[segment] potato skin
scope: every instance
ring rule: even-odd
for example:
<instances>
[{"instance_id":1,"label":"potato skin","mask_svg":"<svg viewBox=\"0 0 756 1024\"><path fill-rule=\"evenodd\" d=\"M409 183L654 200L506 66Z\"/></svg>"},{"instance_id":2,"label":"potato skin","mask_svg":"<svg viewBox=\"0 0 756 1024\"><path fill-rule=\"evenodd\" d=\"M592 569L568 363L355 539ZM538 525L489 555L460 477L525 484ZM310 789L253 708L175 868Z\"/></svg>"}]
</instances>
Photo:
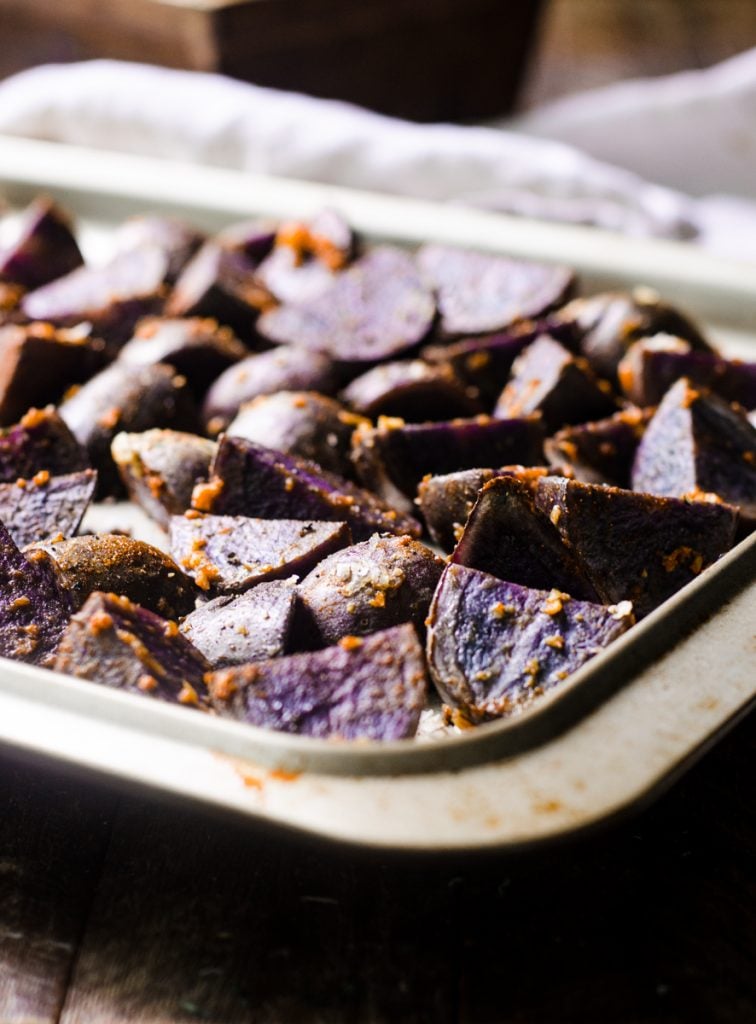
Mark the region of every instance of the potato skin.
<instances>
[{"instance_id":1,"label":"potato skin","mask_svg":"<svg viewBox=\"0 0 756 1024\"><path fill-rule=\"evenodd\" d=\"M444 568L444 562L424 545L408 537L382 537L375 535L368 540L344 549L326 558L299 585L299 597L302 605L300 641L304 644L329 645L348 635L362 636L405 622L411 622L421 630L434 590Z\"/></svg>"},{"instance_id":2,"label":"potato skin","mask_svg":"<svg viewBox=\"0 0 756 1024\"><path fill-rule=\"evenodd\" d=\"M177 619L193 610L198 592L191 581L168 556L151 545L122 535L105 534L96 536L86 535L56 542L42 542L25 548L26 555L42 550L50 556L60 581L71 596L76 608L81 607L92 592L99 591L120 595L168 619Z\"/></svg>"}]
</instances>

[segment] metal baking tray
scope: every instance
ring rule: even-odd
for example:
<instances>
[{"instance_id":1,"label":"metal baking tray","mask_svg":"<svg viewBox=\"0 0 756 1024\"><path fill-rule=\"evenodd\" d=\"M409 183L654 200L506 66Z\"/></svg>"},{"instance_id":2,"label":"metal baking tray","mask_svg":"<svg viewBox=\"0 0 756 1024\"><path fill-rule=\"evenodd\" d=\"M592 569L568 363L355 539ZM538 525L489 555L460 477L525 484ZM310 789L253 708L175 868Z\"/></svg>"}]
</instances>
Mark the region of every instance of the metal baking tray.
<instances>
[{"instance_id":1,"label":"metal baking tray","mask_svg":"<svg viewBox=\"0 0 756 1024\"><path fill-rule=\"evenodd\" d=\"M0 743L88 768L95 772L340 841L410 850L503 848L550 840L591 827L652 798L752 706L756 693L756 535L741 544L532 708L518 717L452 735L382 744L309 740L202 715L5 660L0 661ZM78 216L85 250L94 260L107 251L109 231L125 216L150 210L170 212L209 230L250 215L303 216L331 204L370 239L414 244L435 240L524 257L568 263L580 272L585 289L648 284L703 319L723 348L734 355L756 354L756 272L753 266L723 261L675 243L629 239L592 229L554 225L473 210L138 157L0 137L0 194L12 205L23 204L40 191L51 193Z\"/></svg>"}]
</instances>

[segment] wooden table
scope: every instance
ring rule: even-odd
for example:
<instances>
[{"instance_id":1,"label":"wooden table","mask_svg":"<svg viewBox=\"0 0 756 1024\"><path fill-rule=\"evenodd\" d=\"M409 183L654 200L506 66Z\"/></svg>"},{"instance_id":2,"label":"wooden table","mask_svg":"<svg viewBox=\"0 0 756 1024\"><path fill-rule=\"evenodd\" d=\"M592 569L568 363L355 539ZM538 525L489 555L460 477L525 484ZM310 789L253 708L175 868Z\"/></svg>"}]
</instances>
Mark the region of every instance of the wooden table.
<instances>
[{"instance_id":1,"label":"wooden table","mask_svg":"<svg viewBox=\"0 0 756 1024\"><path fill-rule=\"evenodd\" d=\"M0 1020L13 1024L211 1021L215 1024L322 1022L570 1022L743 1022L756 1019L756 802L752 799L756 716L750 716L661 801L637 817L580 843L511 856L406 857L332 846L123 791L47 766L29 766L4 753L0 773Z\"/></svg>"}]
</instances>

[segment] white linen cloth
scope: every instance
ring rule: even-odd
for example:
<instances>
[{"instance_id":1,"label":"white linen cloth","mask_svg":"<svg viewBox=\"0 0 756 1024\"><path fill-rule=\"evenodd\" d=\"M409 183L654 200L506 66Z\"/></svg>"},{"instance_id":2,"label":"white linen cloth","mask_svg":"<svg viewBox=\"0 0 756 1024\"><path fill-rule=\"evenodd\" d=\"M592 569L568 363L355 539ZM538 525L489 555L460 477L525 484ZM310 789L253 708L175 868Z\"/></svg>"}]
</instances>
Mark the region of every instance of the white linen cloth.
<instances>
[{"instance_id":1,"label":"white linen cloth","mask_svg":"<svg viewBox=\"0 0 756 1024\"><path fill-rule=\"evenodd\" d=\"M263 88L214 75L112 61L32 68L0 83L0 132L115 150L128 151L380 191L495 207L550 219L594 223L628 233L692 239L720 253L756 261L756 203L744 197L756 195L756 186L735 157L706 169L706 156L724 129L725 110L734 112L729 120L754 147L756 137L756 91L756 55L756 50L708 71L597 90L517 120L511 128L415 124L375 114L344 103ZM676 160L680 165L680 182L692 193L713 187L720 172L731 189L741 181L740 197L694 199L674 188ZM686 153L673 160L670 149L684 145ZM624 168L597 159L589 153L611 157ZM665 179L667 187L652 183L656 177Z\"/></svg>"}]
</instances>

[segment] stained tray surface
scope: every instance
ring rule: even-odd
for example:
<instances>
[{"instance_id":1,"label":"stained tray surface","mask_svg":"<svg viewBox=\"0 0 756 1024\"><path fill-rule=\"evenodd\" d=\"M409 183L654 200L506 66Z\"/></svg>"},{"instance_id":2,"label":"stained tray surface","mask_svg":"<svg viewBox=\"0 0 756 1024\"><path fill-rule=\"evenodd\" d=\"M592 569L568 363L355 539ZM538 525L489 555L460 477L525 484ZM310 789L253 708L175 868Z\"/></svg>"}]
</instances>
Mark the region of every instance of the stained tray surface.
<instances>
[{"instance_id":1,"label":"stained tray surface","mask_svg":"<svg viewBox=\"0 0 756 1024\"><path fill-rule=\"evenodd\" d=\"M0 741L67 760L117 777L342 840L407 848L508 846L540 840L583 828L620 812L658 789L749 707L756 693L753 580L756 575L756 537L744 542L524 715L451 736L383 745L315 741L197 715L4 660L0 674ZM620 239L605 233L290 182L25 141L0 138L0 190L11 203L20 205L44 189L78 216L86 255L94 261L107 256L111 229L127 214L164 209L210 229L253 214L287 216L308 214L327 204L338 208L370 238L413 244L432 239L519 256L568 262L580 271L585 289L648 283L710 323L712 336L733 356L755 351L748 325L756 324L756 269L722 262L677 244ZM97 509L98 525L122 524L123 508Z\"/></svg>"}]
</instances>

